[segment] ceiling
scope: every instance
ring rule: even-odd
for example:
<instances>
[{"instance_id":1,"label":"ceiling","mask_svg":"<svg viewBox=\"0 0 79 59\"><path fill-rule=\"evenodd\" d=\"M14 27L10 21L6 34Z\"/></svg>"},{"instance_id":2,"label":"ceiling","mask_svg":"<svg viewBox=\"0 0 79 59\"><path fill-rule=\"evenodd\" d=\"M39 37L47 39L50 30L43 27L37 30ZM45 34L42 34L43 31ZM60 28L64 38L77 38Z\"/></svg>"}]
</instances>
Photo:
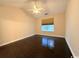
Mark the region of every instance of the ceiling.
<instances>
[{"instance_id":1,"label":"ceiling","mask_svg":"<svg viewBox=\"0 0 79 59\"><path fill-rule=\"evenodd\" d=\"M68 0L38 0L43 3L43 5L46 10L37 16L35 15L32 15L37 18L47 16L53 15L61 12L64 12L67 4ZM33 0L0 0L0 5L14 6L17 7L21 8L27 12L28 12L29 6L31 6L30 2ZM30 11L29 14L31 14Z\"/></svg>"}]
</instances>

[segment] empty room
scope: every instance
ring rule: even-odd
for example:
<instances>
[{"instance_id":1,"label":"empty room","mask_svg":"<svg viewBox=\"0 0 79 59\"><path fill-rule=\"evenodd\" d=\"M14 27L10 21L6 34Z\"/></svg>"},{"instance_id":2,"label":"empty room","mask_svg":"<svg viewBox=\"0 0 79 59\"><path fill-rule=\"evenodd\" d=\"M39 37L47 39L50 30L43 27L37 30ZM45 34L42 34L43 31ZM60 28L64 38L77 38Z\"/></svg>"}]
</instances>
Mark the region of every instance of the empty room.
<instances>
[{"instance_id":1,"label":"empty room","mask_svg":"<svg viewBox=\"0 0 79 59\"><path fill-rule=\"evenodd\" d=\"M0 58L78 58L79 56L79 39L78 35L79 36L79 18L79 0L0 0Z\"/></svg>"}]
</instances>

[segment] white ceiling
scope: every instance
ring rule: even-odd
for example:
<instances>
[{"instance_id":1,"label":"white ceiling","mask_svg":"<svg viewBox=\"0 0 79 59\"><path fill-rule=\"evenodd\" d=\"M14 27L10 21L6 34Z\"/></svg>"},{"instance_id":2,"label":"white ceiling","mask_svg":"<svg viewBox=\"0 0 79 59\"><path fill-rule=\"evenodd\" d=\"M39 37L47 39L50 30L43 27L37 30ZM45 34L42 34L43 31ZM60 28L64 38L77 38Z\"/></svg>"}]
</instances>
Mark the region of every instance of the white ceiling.
<instances>
[{"instance_id":1,"label":"white ceiling","mask_svg":"<svg viewBox=\"0 0 79 59\"><path fill-rule=\"evenodd\" d=\"M67 4L68 0L40 0L43 4L44 8L45 6L46 11L42 12L39 16L38 14L38 17L42 17L47 16L47 15L45 15L45 13L49 13L48 14L49 17L49 15L53 15L61 12L64 12ZM27 12L29 11L27 11L30 5L31 5L30 2L32 0L0 0L0 5L4 5L13 6L20 7L21 8ZM35 14L34 17L37 17Z\"/></svg>"}]
</instances>

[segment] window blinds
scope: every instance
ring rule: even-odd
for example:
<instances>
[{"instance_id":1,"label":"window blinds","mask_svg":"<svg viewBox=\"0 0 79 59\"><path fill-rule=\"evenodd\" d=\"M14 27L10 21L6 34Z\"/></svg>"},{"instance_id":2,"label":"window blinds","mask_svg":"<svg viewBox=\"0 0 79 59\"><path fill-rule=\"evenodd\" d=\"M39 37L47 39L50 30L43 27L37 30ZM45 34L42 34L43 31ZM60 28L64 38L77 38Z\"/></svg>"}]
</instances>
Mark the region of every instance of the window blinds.
<instances>
[{"instance_id":1,"label":"window blinds","mask_svg":"<svg viewBox=\"0 0 79 59\"><path fill-rule=\"evenodd\" d=\"M43 19L42 21L42 25L53 25L54 23L54 18L49 18L47 19Z\"/></svg>"}]
</instances>

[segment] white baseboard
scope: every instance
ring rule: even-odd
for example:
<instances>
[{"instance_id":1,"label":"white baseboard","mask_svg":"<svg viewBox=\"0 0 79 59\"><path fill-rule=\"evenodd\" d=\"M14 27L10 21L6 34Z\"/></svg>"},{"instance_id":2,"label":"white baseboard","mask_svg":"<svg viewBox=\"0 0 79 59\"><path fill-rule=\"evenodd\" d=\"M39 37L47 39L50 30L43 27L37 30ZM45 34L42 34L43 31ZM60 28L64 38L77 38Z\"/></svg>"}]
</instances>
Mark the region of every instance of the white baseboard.
<instances>
[{"instance_id":1,"label":"white baseboard","mask_svg":"<svg viewBox=\"0 0 79 59\"><path fill-rule=\"evenodd\" d=\"M34 34L24 37L18 39L8 42L1 44L0 47L11 43L18 41L31 36L36 35Z\"/></svg>"},{"instance_id":2,"label":"white baseboard","mask_svg":"<svg viewBox=\"0 0 79 59\"><path fill-rule=\"evenodd\" d=\"M33 34L25 37L22 37L18 39L11 41L1 44L0 43L0 47L11 43L18 41L31 36L35 35L36 34ZM60 36L54 35L56 37L60 37L64 38L64 36ZM40 35L41 34L37 34L36 35Z\"/></svg>"},{"instance_id":3,"label":"white baseboard","mask_svg":"<svg viewBox=\"0 0 79 59\"><path fill-rule=\"evenodd\" d=\"M65 38L65 36L56 35L52 35L40 34L36 34L38 35L42 35L51 36L58 37Z\"/></svg>"},{"instance_id":4,"label":"white baseboard","mask_svg":"<svg viewBox=\"0 0 79 59\"><path fill-rule=\"evenodd\" d=\"M67 42L67 38L66 41L71 52L74 58L78 58L75 56L75 54L72 49L68 41Z\"/></svg>"},{"instance_id":5,"label":"white baseboard","mask_svg":"<svg viewBox=\"0 0 79 59\"><path fill-rule=\"evenodd\" d=\"M54 35L52 36L64 38L66 37L58 35Z\"/></svg>"}]
</instances>

